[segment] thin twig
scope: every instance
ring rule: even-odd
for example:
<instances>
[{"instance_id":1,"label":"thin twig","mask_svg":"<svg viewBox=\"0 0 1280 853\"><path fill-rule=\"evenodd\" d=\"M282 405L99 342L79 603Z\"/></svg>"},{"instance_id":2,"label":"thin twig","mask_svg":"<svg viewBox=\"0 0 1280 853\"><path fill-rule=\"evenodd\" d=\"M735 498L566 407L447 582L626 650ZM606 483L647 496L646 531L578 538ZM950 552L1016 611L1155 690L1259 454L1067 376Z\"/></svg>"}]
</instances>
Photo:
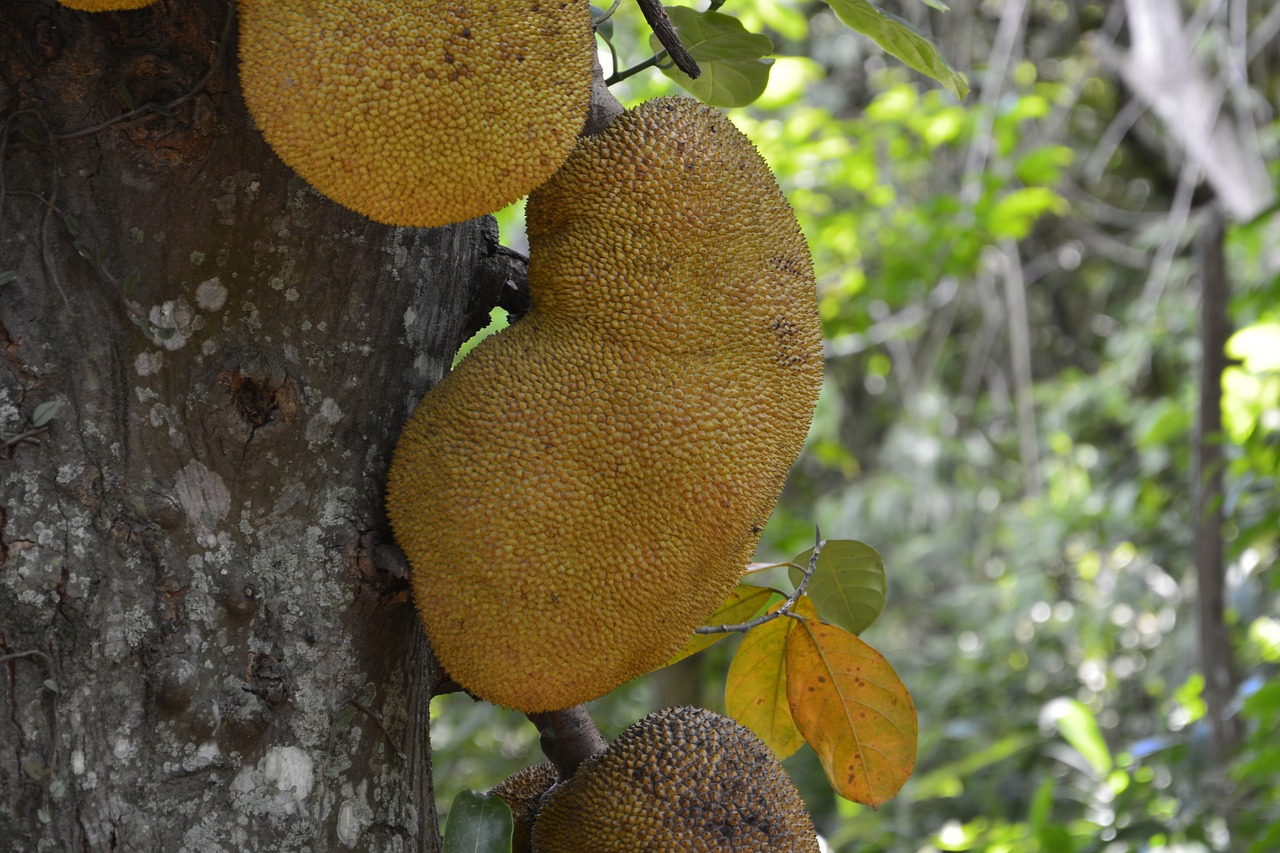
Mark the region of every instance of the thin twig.
<instances>
[{"instance_id":1,"label":"thin twig","mask_svg":"<svg viewBox=\"0 0 1280 853\"><path fill-rule=\"evenodd\" d=\"M61 297L70 317L77 316L61 284L57 270L56 261L52 256L49 238L50 226L53 213L56 208L56 199L58 190L57 181L57 170L53 169L53 185L41 227L41 253L50 279Z\"/></svg>"},{"instance_id":2,"label":"thin twig","mask_svg":"<svg viewBox=\"0 0 1280 853\"><path fill-rule=\"evenodd\" d=\"M1026 0L1014 0L1001 6L1001 16L988 62L988 71L983 80L979 104L983 109L979 112L981 127L975 135L967 153L963 174L964 180L960 197L967 204L974 204L981 194L982 180L994 143L995 108L1007 82L1008 71L1018 45L1018 37L1023 29L1028 4Z\"/></svg>"},{"instance_id":3,"label":"thin twig","mask_svg":"<svg viewBox=\"0 0 1280 853\"><path fill-rule=\"evenodd\" d=\"M594 18L593 23L596 27L608 21L615 13L621 4L621 0L613 0L612 4L608 9L603 12L599 18Z\"/></svg>"},{"instance_id":4,"label":"thin twig","mask_svg":"<svg viewBox=\"0 0 1280 853\"><path fill-rule=\"evenodd\" d=\"M697 78L701 72L696 62L685 47L660 0L638 0L643 15L659 41L667 51L679 69L691 78Z\"/></svg>"},{"instance_id":5,"label":"thin twig","mask_svg":"<svg viewBox=\"0 0 1280 853\"><path fill-rule=\"evenodd\" d=\"M34 116L44 127L46 136L51 136L48 128L39 112L31 108L26 108L16 111L5 119L0 125L0 213L3 213L7 191L7 184L5 174L5 161L9 138L10 125L17 117L28 113ZM0 217L0 242L3 242L3 217Z\"/></svg>"},{"instance_id":6,"label":"thin twig","mask_svg":"<svg viewBox=\"0 0 1280 853\"><path fill-rule=\"evenodd\" d=\"M372 719L385 736L394 753L402 760L406 758L405 754L387 729L378 715L372 710L356 699L354 698L347 701L352 706L358 710L363 712Z\"/></svg>"},{"instance_id":7,"label":"thin twig","mask_svg":"<svg viewBox=\"0 0 1280 853\"><path fill-rule=\"evenodd\" d=\"M1184 230L1193 212L1194 193L1202 172L1202 159L1191 154L1184 163L1179 175L1169 212L1166 236L1157 250L1141 295L1139 305L1139 316L1144 324L1150 322L1156 317L1160 300L1173 266L1174 258L1185 236Z\"/></svg>"},{"instance_id":8,"label":"thin twig","mask_svg":"<svg viewBox=\"0 0 1280 853\"><path fill-rule=\"evenodd\" d=\"M49 426L45 425L11 436L5 439L4 446L7 448L25 440L29 440L40 433L47 430Z\"/></svg>"},{"instance_id":9,"label":"thin twig","mask_svg":"<svg viewBox=\"0 0 1280 853\"><path fill-rule=\"evenodd\" d=\"M664 60L668 59L669 55L667 51L663 50L646 60L620 72L615 72L604 82L609 86L626 79L641 71L651 67L660 67Z\"/></svg>"},{"instance_id":10,"label":"thin twig","mask_svg":"<svg viewBox=\"0 0 1280 853\"><path fill-rule=\"evenodd\" d=\"M170 112L202 91L209 81L221 67L222 51L229 40L235 17L230 5L221 40L214 43L214 52L210 59L210 66L208 70L193 87L184 94L163 105L150 102L100 123L53 136L53 140L65 140L93 134L114 125L127 123L147 116L153 113L163 115L165 110Z\"/></svg>"},{"instance_id":11,"label":"thin twig","mask_svg":"<svg viewBox=\"0 0 1280 853\"><path fill-rule=\"evenodd\" d=\"M817 530L817 538L808 565L804 570L802 578L794 592L785 599L777 609L743 623L714 626L703 626L695 629L695 634L742 633L785 615L801 618L790 612L797 602L806 592L808 585L816 569L818 557L823 545L820 530Z\"/></svg>"},{"instance_id":12,"label":"thin twig","mask_svg":"<svg viewBox=\"0 0 1280 853\"><path fill-rule=\"evenodd\" d=\"M36 649L26 650L27 651L16 652L0 656L0 664L10 660L29 657L38 657L43 658L48 667L52 668L54 664L52 658L44 652Z\"/></svg>"},{"instance_id":13,"label":"thin twig","mask_svg":"<svg viewBox=\"0 0 1280 853\"><path fill-rule=\"evenodd\" d=\"M1005 237L998 244L1004 261L1004 285L1011 374L1013 378L1016 416L1024 493L1033 497L1041 495L1042 487L1039 459L1038 438L1034 399L1034 384L1030 338L1030 324L1026 298L1026 285L1017 241Z\"/></svg>"},{"instance_id":14,"label":"thin twig","mask_svg":"<svg viewBox=\"0 0 1280 853\"><path fill-rule=\"evenodd\" d=\"M94 270L118 289L130 319L149 336L151 335L148 325L148 321L140 306L128 299L123 283L99 262L96 257L92 258L82 252L78 252L82 258L93 266ZM52 197L47 199L39 193L30 191L13 191L9 195L32 198L46 206L47 210L56 213L66 228L68 213L57 206ZM50 275L61 294L62 289L53 270L49 269ZM71 235L74 241L76 236L73 232ZM86 249L91 248L81 243ZM66 305L70 310L70 303ZM64 303L66 298L64 293Z\"/></svg>"}]
</instances>

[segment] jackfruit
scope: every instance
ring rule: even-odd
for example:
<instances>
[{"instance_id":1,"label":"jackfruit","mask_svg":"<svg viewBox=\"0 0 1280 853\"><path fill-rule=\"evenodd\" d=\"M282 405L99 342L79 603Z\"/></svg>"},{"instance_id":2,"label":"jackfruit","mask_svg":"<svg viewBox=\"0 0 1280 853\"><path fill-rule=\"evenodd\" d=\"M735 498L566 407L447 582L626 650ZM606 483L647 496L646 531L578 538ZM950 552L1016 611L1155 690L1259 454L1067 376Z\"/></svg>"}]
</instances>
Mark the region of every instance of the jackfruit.
<instances>
[{"instance_id":1,"label":"jackfruit","mask_svg":"<svg viewBox=\"0 0 1280 853\"><path fill-rule=\"evenodd\" d=\"M557 781L559 775L551 763L543 763L521 769L493 788L489 793L503 800L513 814L512 853L531 853L531 833L541 798Z\"/></svg>"},{"instance_id":2,"label":"jackfruit","mask_svg":"<svg viewBox=\"0 0 1280 853\"><path fill-rule=\"evenodd\" d=\"M532 308L520 322L486 339L422 400L402 432L391 463L387 504L393 530L410 563L413 594L433 649L453 679L482 699L528 712L564 709L597 697L667 661L738 582L807 432L822 376L821 340L811 260L802 234L768 167L747 138L717 111L685 98L652 100L618 117L601 135L583 139L561 169L531 196L527 208Z\"/></svg>"},{"instance_id":3,"label":"jackfruit","mask_svg":"<svg viewBox=\"0 0 1280 853\"><path fill-rule=\"evenodd\" d=\"M99 12L129 10L141 8L152 4L156 0L59 0L63 6L80 11Z\"/></svg>"},{"instance_id":4,"label":"jackfruit","mask_svg":"<svg viewBox=\"0 0 1280 853\"><path fill-rule=\"evenodd\" d=\"M655 712L624 731L606 751L583 763L569 781L552 789L538 813L533 831L533 853L634 853L642 850L657 853L730 853L736 851L794 853L818 853L817 833L799 794L774 754L748 729L724 716L701 709L682 707Z\"/></svg>"},{"instance_id":5,"label":"jackfruit","mask_svg":"<svg viewBox=\"0 0 1280 853\"><path fill-rule=\"evenodd\" d=\"M586 119L591 90L595 43L588 0L496 0L478 5L457 0L347 0L338 3L303 0L240 0L240 65L244 97L255 122L280 158L324 195L376 221L401 226L438 226L489 213L523 196L547 178L565 159Z\"/></svg>"}]
</instances>

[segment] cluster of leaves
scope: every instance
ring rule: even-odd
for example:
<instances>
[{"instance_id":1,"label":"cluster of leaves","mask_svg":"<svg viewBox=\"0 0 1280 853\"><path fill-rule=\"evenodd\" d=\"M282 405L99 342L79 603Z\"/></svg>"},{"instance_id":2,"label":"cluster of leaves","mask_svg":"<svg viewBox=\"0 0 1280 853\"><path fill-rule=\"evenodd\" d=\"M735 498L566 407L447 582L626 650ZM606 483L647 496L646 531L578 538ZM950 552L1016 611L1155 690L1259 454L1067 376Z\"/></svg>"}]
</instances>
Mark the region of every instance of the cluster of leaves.
<instances>
[{"instance_id":1,"label":"cluster of leaves","mask_svg":"<svg viewBox=\"0 0 1280 853\"><path fill-rule=\"evenodd\" d=\"M824 542L815 558L813 548L786 564L764 564L750 567L748 576L787 565L797 592L787 595L775 588L743 582L708 620L708 632L695 636L673 663L716 643L733 626L749 626L728 670L726 702L728 714L752 730L783 760L807 743L815 750L832 788L844 798L877 807L896 795L915 766L918 729L916 714L909 692L885 657L857 636L877 619L885 604L884 562L872 548L854 540ZM811 575L800 567L813 565Z\"/></svg>"},{"instance_id":2,"label":"cluster of leaves","mask_svg":"<svg viewBox=\"0 0 1280 853\"><path fill-rule=\"evenodd\" d=\"M768 86L774 48L772 40L766 34L750 32L739 18L719 12L725 0L714 0L706 11L699 11L683 6L664 7L701 73L693 79L669 62L663 62L665 51L656 34L650 37L649 46L661 71L698 99L714 106L729 107L746 106L759 98ZM908 22L864 0L825 0L839 20L853 30L871 39L885 51L908 66L940 82L956 99L963 99L970 90L966 78L948 64L932 41L920 33ZM611 41L612 29L607 27L600 30L616 60L617 52ZM631 71L616 72L610 81L625 79ZM946 9L938 0L931 0L930 5ZM647 67L652 60L647 60L640 67Z\"/></svg>"},{"instance_id":3,"label":"cluster of leaves","mask_svg":"<svg viewBox=\"0 0 1280 853\"><path fill-rule=\"evenodd\" d=\"M726 689L727 713L758 735L783 760L807 743L813 748L832 788L844 798L877 808L899 792L915 765L919 723L910 693L887 660L857 635L878 619L884 608L886 585L883 560L872 548L858 541L826 541L785 563L752 565L746 573L748 578L787 569L793 592L746 582L739 585L668 665L702 652L731 634L744 634L728 672ZM445 851L504 853L510 849L512 815L502 800L464 789L453 798L445 833Z\"/></svg>"}]
</instances>

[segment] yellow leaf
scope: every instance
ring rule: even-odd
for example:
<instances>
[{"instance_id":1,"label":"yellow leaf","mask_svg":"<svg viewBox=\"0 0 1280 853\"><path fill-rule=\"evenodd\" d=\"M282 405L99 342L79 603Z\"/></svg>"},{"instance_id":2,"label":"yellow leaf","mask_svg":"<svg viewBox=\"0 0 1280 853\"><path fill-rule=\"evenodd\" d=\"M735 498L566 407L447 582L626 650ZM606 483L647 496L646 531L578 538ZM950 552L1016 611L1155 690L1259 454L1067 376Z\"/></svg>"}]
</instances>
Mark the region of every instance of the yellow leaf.
<instances>
[{"instance_id":1,"label":"yellow leaf","mask_svg":"<svg viewBox=\"0 0 1280 853\"><path fill-rule=\"evenodd\" d=\"M770 589L740 583L719 607L703 623L709 626L716 626L746 622L755 617L775 593ZM668 666L705 649L729 635L728 634L694 634L683 649L671 658L664 666Z\"/></svg>"},{"instance_id":2,"label":"yellow leaf","mask_svg":"<svg viewBox=\"0 0 1280 853\"><path fill-rule=\"evenodd\" d=\"M780 617L747 631L731 663L727 676L725 701L728 715L752 730L781 760L793 754L804 742L793 721L787 697L785 654L787 636L798 623L792 618Z\"/></svg>"},{"instance_id":3,"label":"yellow leaf","mask_svg":"<svg viewBox=\"0 0 1280 853\"><path fill-rule=\"evenodd\" d=\"M918 735L916 711L907 689L885 658L858 637L841 628L809 618L790 632L786 644L787 691L794 724L817 754L834 789L845 798L876 807L895 796L914 769Z\"/></svg>"}]
</instances>

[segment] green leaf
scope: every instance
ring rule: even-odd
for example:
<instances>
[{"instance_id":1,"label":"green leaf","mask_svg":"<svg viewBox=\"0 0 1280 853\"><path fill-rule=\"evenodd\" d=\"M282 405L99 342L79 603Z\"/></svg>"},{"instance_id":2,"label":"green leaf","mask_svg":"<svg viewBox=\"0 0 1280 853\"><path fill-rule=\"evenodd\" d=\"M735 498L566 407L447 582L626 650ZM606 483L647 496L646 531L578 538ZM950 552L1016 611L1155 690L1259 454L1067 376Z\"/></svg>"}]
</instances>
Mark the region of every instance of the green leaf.
<instances>
[{"instance_id":1,"label":"green leaf","mask_svg":"<svg viewBox=\"0 0 1280 853\"><path fill-rule=\"evenodd\" d=\"M1188 715L1188 722L1194 722L1204 717L1208 710L1203 694L1205 681L1203 675L1199 673L1194 673L1173 692L1173 697L1186 711Z\"/></svg>"},{"instance_id":2,"label":"green leaf","mask_svg":"<svg viewBox=\"0 0 1280 853\"><path fill-rule=\"evenodd\" d=\"M1063 170L1074 161L1074 152L1069 147L1052 145L1035 148L1016 165L1016 177L1026 185L1054 185L1061 179Z\"/></svg>"},{"instance_id":3,"label":"green leaf","mask_svg":"<svg viewBox=\"0 0 1280 853\"><path fill-rule=\"evenodd\" d=\"M701 69L698 79L692 79L673 66L661 68L664 73L700 100L713 106L728 107L744 106L756 100L767 88L772 60L767 58L773 51L772 41L766 35L749 33L736 18L716 12L698 12L688 7L665 7L684 44ZM650 36L650 45L655 52L662 49L656 36Z\"/></svg>"},{"instance_id":4,"label":"green leaf","mask_svg":"<svg viewBox=\"0 0 1280 853\"><path fill-rule=\"evenodd\" d=\"M0 271L0 286L7 284L13 281L17 278L17 272L13 270L7 270L3 271Z\"/></svg>"},{"instance_id":5,"label":"green leaf","mask_svg":"<svg viewBox=\"0 0 1280 853\"><path fill-rule=\"evenodd\" d=\"M1041 783L1032 799L1029 814L1029 823L1033 831L1038 834L1048 825L1051 819L1052 807L1056 790L1056 780L1052 777L1048 777Z\"/></svg>"},{"instance_id":6,"label":"green leaf","mask_svg":"<svg viewBox=\"0 0 1280 853\"><path fill-rule=\"evenodd\" d=\"M1252 719L1267 720L1280 715L1280 681L1274 681L1263 685L1244 699L1243 708L1246 715Z\"/></svg>"},{"instance_id":7,"label":"green leaf","mask_svg":"<svg viewBox=\"0 0 1280 853\"><path fill-rule=\"evenodd\" d=\"M1245 327L1231 336L1226 345L1226 351L1232 358L1242 361L1244 369L1252 373L1280 371L1280 322L1262 322Z\"/></svg>"},{"instance_id":8,"label":"green leaf","mask_svg":"<svg viewBox=\"0 0 1280 853\"><path fill-rule=\"evenodd\" d=\"M963 780L1040 745L1041 739L1037 734L1024 732L1007 735L994 743L977 749L957 760L936 768L915 779L913 785L914 794L920 801L940 797L956 797L963 789Z\"/></svg>"},{"instance_id":9,"label":"green leaf","mask_svg":"<svg viewBox=\"0 0 1280 853\"><path fill-rule=\"evenodd\" d=\"M513 819L509 807L499 798L486 796L473 791L463 791L456 796L451 806L444 834L443 853L511 853Z\"/></svg>"},{"instance_id":10,"label":"green leaf","mask_svg":"<svg viewBox=\"0 0 1280 853\"><path fill-rule=\"evenodd\" d=\"M1113 767L1112 757L1095 717L1089 709L1077 700L1061 697L1050 701L1044 708L1043 716L1056 727L1060 735L1081 754L1100 777L1108 773Z\"/></svg>"},{"instance_id":11,"label":"green leaf","mask_svg":"<svg viewBox=\"0 0 1280 853\"><path fill-rule=\"evenodd\" d=\"M869 37L883 49L910 67L938 81L958 99L963 99L970 90L965 76L954 69L943 59L936 46L926 37L915 30L908 22L875 7L865 0L826 0L841 21L853 29Z\"/></svg>"},{"instance_id":12,"label":"green leaf","mask_svg":"<svg viewBox=\"0 0 1280 853\"><path fill-rule=\"evenodd\" d=\"M64 402L60 400L52 400L37 406L32 415L32 424L33 428L38 428L43 426L50 422L57 414Z\"/></svg>"},{"instance_id":13,"label":"green leaf","mask_svg":"<svg viewBox=\"0 0 1280 853\"><path fill-rule=\"evenodd\" d=\"M1061 213L1067 210L1067 202L1054 191L1045 187L1028 187L1013 191L999 199L993 206L987 218L987 227L992 234L998 237L1008 237L1020 239L1026 236L1040 216L1050 212Z\"/></svg>"},{"instance_id":14,"label":"green leaf","mask_svg":"<svg viewBox=\"0 0 1280 853\"><path fill-rule=\"evenodd\" d=\"M873 548L854 540L829 540L824 543L819 554L816 568L807 590L823 620L841 627L853 634L859 634L876 621L885 606L886 584L883 560ZM798 585L802 577L802 568L808 566L813 550L809 549L793 559L789 575L793 583Z\"/></svg>"}]
</instances>

